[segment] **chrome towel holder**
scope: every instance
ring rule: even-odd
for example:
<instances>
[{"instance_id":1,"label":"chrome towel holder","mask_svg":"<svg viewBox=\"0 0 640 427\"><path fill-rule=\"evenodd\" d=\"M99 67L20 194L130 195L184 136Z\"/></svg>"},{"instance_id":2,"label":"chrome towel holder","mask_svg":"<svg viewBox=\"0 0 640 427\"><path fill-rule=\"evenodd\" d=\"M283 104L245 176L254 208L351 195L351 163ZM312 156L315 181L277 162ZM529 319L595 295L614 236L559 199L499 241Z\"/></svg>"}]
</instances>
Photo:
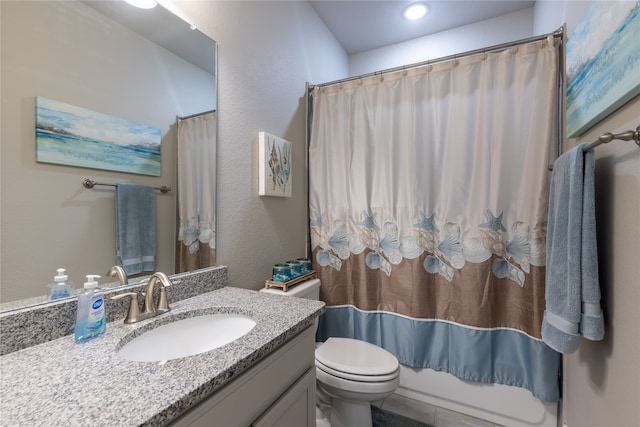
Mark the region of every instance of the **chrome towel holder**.
<instances>
[{"instance_id":1,"label":"chrome towel holder","mask_svg":"<svg viewBox=\"0 0 640 427\"><path fill-rule=\"evenodd\" d=\"M113 183L101 183L87 178L82 181L83 186L86 188L90 189L97 185L102 186L106 186L117 187L117 184ZM161 186L163 187L154 187L154 189L159 191L164 194L165 194L171 191L171 188L166 186Z\"/></svg>"},{"instance_id":2,"label":"chrome towel holder","mask_svg":"<svg viewBox=\"0 0 640 427\"><path fill-rule=\"evenodd\" d=\"M607 132L600 135L597 140L584 147L582 151L587 151L598 146L599 145L608 143L614 140L633 141L640 147L640 125L637 126L635 131L631 130L626 131L618 134L612 134L611 132Z\"/></svg>"}]
</instances>

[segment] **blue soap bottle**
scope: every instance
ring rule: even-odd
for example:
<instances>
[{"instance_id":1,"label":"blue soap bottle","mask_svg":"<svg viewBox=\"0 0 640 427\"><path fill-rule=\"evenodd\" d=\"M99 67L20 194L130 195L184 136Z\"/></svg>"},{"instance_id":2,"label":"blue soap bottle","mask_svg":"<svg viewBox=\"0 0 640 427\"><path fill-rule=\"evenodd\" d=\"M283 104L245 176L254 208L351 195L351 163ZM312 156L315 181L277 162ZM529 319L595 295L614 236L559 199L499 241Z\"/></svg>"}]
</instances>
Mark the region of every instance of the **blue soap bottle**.
<instances>
[{"instance_id":1,"label":"blue soap bottle","mask_svg":"<svg viewBox=\"0 0 640 427\"><path fill-rule=\"evenodd\" d=\"M87 281L84 285L84 292L78 296L78 300L77 313L74 338L77 343L85 342L104 334L106 330L106 318L104 293L98 287L98 283L94 280L101 276L96 275L87 275Z\"/></svg>"},{"instance_id":2,"label":"blue soap bottle","mask_svg":"<svg viewBox=\"0 0 640 427\"><path fill-rule=\"evenodd\" d=\"M49 285L49 299L52 300L69 297L72 295L73 283L69 281L64 268L59 268L56 270L58 274L54 278L54 282Z\"/></svg>"}]
</instances>

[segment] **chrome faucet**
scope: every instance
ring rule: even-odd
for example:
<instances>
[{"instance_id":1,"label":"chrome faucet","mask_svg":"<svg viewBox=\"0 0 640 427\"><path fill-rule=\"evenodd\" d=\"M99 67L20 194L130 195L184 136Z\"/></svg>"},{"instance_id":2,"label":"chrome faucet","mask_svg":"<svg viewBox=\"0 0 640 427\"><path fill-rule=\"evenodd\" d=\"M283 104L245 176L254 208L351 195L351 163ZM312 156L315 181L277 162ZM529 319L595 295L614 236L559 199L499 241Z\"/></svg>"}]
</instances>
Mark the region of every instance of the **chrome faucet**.
<instances>
[{"instance_id":1,"label":"chrome faucet","mask_svg":"<svg viewBox=\"0 0 640 427\"><path fill-rule=\"evenodd\" d=\"M154 317L171 310L168 304L166 293L166 287L171 286L171 281L165 273L159 272L155 272L149 279L144 294L145 298L142 313L140 312L138 302L138 294L134 292L130 292L124 293L111 297L113 301L127 296L131 296L130 306L126 317L123 323L134 323ZM161 285L158 306L154 304L153 293L155 285L159 281Z\"/></svg>"},{"instance_id":2,"label":"chrome faucet","mask_svg":"<svg viewBox=\"0 0 640 427\"><path fill-rule=\"evenodd\" d=\"M106 274L107 277L116 277L117 275L120 285L124 285L128 284L128 279L124 270L121 266L117 265L113 265L110 269Z\"/></svg>"}]
</instances>

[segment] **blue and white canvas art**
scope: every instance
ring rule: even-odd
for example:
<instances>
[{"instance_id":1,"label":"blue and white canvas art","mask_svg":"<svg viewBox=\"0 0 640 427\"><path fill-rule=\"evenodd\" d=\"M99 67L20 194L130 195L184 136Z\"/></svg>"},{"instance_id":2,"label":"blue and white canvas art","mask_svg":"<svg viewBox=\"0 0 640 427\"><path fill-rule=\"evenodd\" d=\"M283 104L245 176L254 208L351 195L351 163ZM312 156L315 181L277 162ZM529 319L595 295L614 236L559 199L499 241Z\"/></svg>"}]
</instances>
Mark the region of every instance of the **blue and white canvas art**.
<instances>
[{"instance_id":1,"label":"blue and white canvas art","mask_svg":"<svg viewBox=\"0 0 640 427\"><path fill-rule=\"evenodd\" d=\"M161 176L161 131L156 128L42 97L36 97L36 158L38 162L155 176Z\"/></svg>"},{"instance_id":2,"label":"blue and white canvas art","mask_svg":"<svg viewBox=\"0 0 640 427\"><path fill-rule=\"evenodd\" d=\"M640 1L618 0L620 1L592 1L567 43L567 77L568 81L566 102L567 112L566 125L568 137L578 137L594 125L640 93L640 37Z\"/></svg>"},{"instance_id":3,"label":"blue and white canvas art","mask_svg":"<svg viewBox=\"0 0 640 427\"><path fill-rule=\"evenodd\" d=\"M259 151L259 196L291 197L292 193L291 170L291 143L281 138L269 134L265 132L260 132L258 137Z\"/></svg>"}]
</instances>

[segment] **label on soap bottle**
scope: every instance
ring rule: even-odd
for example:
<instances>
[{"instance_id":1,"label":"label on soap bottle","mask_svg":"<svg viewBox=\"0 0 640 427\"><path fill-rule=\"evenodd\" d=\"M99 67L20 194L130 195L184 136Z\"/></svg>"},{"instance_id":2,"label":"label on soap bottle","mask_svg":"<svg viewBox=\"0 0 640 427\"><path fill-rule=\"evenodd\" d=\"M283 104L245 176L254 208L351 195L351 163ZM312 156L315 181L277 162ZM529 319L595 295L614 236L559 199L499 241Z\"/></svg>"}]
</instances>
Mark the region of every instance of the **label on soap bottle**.
<instances>
[{"instance_id":1,"label":"label on soap bottle","mask_svg":"<svg viewBox=\"0 0 640 427\"><path fill-rule=\"evenodd\" d=\"M87 329L91 332L95 332L99 330L105 322L104 309L104 299L100 296L92 301L92 303L87 319Z\"/></svg>"}]
</instances>

